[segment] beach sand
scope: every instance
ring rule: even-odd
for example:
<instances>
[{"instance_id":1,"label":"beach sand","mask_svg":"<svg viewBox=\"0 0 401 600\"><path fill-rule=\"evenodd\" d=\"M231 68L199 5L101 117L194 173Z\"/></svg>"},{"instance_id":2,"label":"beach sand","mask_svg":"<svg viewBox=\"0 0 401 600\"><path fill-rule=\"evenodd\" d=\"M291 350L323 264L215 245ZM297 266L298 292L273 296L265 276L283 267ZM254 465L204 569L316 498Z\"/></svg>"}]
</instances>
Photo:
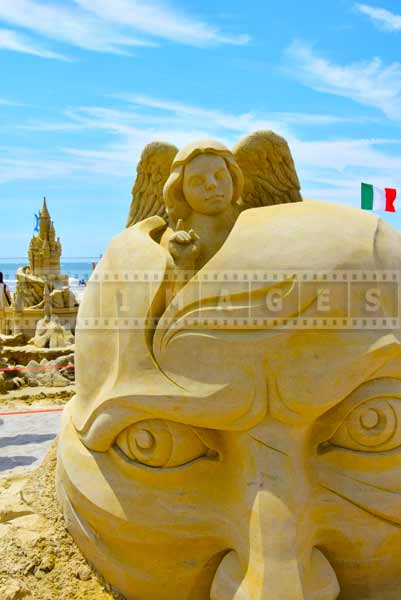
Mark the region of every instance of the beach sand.
<instances>
[{"instance_id":1,"label":"beach sand","mask_svg":"<svg viewBox=\"0 0 401 600\"><path fill-rule=\"evenodd\" d=\"M57 503L55 488L56 442L54 442L47 456L41 465L29 475L11 475L0 480L0 600L124 600L122 596L113 592L100 576L98 576L82 556L65 527L64 520Z\"/></svg>"}]
</instances>

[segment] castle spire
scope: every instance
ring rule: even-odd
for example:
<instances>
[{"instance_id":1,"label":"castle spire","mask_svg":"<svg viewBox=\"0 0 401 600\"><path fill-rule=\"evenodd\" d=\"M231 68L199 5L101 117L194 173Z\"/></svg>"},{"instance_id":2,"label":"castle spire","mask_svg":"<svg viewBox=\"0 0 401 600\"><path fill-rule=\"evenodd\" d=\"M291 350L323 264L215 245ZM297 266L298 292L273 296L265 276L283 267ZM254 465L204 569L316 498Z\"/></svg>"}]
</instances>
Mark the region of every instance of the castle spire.
<instances>
[{"instance_id":1,"label":"castle spire","mask_svg":"<svg viewBox=\"0 0 401 600\"><path fill-rule=\"evenodd\" d=\"M46 201L46 197L44 196L43 200L43 204L42 209L40 213L40 216L43 218L49 218L50 220L50 215L47 206Z\"/></svg>"},{"instance_id":2,"label":"castle spire","mask_svg":"<svg viewBox=\"0 0 401 600\"><path fill-rule=\"evenodd\" d=\"M49 231L49 238L50 242L55 242L55 230L53 221L51 221Z\"/></svg>"},{"instance_id":3,"label":"castle spire","mask_svg":"<svg viewBox=\"0 0 401 600\"><path fill-rule=\"evenodd\" d=\"M31 274L39 276L50 276L58 275L60 271L61 244L56 239L56 234L53 222L52 222L45 198L44 196L42 209L39 212L39 233L31 239L28 253L30 262Z\"/></svg>"},{"instance_id":4,"label":"castle spire","mask_svg":"<svg viewBox=\"0 0 401 600\"><path fill-rule=\"evenodd\" d=\"M42 240L48 238L49 234L51 220L49 212L47 206L46 202L46 198L44 196L42 209L40 212L40 216L39 225L40 231L39 235Z\"/></svg>"}]
</instances>

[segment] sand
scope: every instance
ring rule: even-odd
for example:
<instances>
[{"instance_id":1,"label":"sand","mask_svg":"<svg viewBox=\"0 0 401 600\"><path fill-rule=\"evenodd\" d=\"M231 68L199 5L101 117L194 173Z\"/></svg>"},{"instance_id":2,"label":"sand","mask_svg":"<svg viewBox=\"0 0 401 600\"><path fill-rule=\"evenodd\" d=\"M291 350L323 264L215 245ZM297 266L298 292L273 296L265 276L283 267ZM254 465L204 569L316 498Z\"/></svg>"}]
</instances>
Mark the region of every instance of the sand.
<instances>
[{"instance_id":1,"label":"sand","mask_svg":"<svg viewBox=\"0 0 401 600\"><path fill-rule=\"evenodd\" d=\"M48 387L44 386L26 387L11 391L6 394L0 394L0 412L24 409L30 408L35 409L44 408L56 405L63 406L75 393L75 385L72 384L63 388Z\"/></svg>"},{"instance_id":2,"label":"sand","mask_svg":"<svg viewBox=\"0 0 401 600\"><path fill-rule=\"evenodd\" d=\"M56 441L44 461L38 468L29 475L19 475L0 479L0 600L7 600L124 600L122 596L112 591L102 578L95 573L82 556L65 527L63 518L58 506L55 491Z\"/></svg>"}]
</instances>

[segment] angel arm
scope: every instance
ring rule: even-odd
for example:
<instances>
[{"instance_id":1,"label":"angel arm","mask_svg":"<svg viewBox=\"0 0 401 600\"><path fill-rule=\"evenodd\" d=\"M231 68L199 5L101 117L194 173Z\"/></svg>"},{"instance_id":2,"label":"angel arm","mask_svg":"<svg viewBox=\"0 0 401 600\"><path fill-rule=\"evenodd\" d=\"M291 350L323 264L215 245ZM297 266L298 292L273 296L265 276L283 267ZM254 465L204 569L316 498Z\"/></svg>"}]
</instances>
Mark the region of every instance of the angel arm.
<instances>
[{"instance_id":1,"label":"angel arm","mask_svg":"<svg viewBox=\"0 0 401 600\"><path fill-rule=\"evenodd\" d=\"M244 187L241 204L242 209L292 202L302 201L299 181L292 156L288 145L285 139L271 131L257 131L243 138L235 147L233 151L235 159L244 174Z\"/></svg>"},{"instance_id":2,"label":"angel arm","mask_svg":"<svg viewBox=\"0 0 401 600\"><path fill-rule=\"evenodd\" d=\"M145 147L143 151L137 167L137 174L132 191L132 199L130 207L126 226L130 227L140 221L152 216L159 215L167 221L167 215L163 197L163 187L169 175L172 162L178 150L175 146L164 142L152 142Z\"/></svg>"}]
</instances>

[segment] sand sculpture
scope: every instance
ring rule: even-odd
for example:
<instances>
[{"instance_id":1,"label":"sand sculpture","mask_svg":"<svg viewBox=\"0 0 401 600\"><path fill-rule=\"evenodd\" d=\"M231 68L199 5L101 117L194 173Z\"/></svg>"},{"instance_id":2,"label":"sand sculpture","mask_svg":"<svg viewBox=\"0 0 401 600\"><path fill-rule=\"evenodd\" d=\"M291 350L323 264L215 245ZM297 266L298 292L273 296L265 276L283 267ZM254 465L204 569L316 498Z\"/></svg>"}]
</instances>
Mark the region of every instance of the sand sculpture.
<instances>
[{"instance_id":1,"label":"sand sculpture","mask_svg":"<svg viewBox=\"0 0 401 600\"><path fill-rule=\"evenodd\" d=\"M259 132L243 140L232 154L217 142L198 143L180 151L159 143L146 148L139 166L127 229L113 239L89 282L79 313L76 344L77 393L64 412L58 451L57 490L69 530L84 555L111 585L130 600L397 600L401 593L401 502L400 498L401 430L400 337L398 315L398 279L401 236L375 215L334 203L299 201L299 187L288 146L271 132ZM184 189L188 173L195 178L196 194Z\"/></svg>"},{"instance_id":2,"label":"sand sculpture","mask_svg":"<svg viewBox=\"0 0 401 600\"><path fill-rule=\"evenodd\" d=\"M29 265L18 269L16 289L11 306L0 306L0 393L6 393L27 386L43 386L50 387L69 386L74 377L74 337L73 332L79 305L68 283L68 275L60 273L61 243L57 236L44 198L43 206L39 216L39 232L31 240L28 253ZM68 356L68 365L63 364ZM63 373L61 368L65 366Z\"/></svg>"},{"instance_id":3,"label":"sand sculpture","mask_svg":"<svg viewBox=\"0 0 401 600\"><path fill-rule=\"evenodd\" d=\"M74 344L74 336L68 328L62 325L59 318L53 314L52 299L47 287L45 285L43 304L44 314L43 318L38 321L36 328L35 335L28 343L40 348L64 348Z\"/></svg>"},{"instance_id":4,"label":"sand sculpture","mask_svg":"<svg viewBox=\"0 0 401 600\"><path fill-rule=\"evenodd\" d=\"M74 330L78 304L77 300L69 287L68 276L60 272L60 260L62 251L60 239L56 237L55 228L47 207L46 199L44 197L42 209L39 214L39 232L33 236L30 242L28 251L29 265L19 268L16 274L17 281L12 306L5 308L2 320L2 334L15 334L23 332L27 339L34 335L38 321L44 317L46 301L51 306L53 315L58 317L62 325L66 324L68 329Z\"/></svg>"},{"instance_id":5,"label":"sand sculpture","mask_svg":"<svg viewBox=\"0 0 401 600\"><path fill-rule=\"evenodd\" d=\"M37 325L35 335L29 342L39 348L63 348L74 344L74 337L70 331L66 330L66 328L62 326L58 318L51 315L45 314L44 318L39 321Z\"/></svg>"}]
</instances>

